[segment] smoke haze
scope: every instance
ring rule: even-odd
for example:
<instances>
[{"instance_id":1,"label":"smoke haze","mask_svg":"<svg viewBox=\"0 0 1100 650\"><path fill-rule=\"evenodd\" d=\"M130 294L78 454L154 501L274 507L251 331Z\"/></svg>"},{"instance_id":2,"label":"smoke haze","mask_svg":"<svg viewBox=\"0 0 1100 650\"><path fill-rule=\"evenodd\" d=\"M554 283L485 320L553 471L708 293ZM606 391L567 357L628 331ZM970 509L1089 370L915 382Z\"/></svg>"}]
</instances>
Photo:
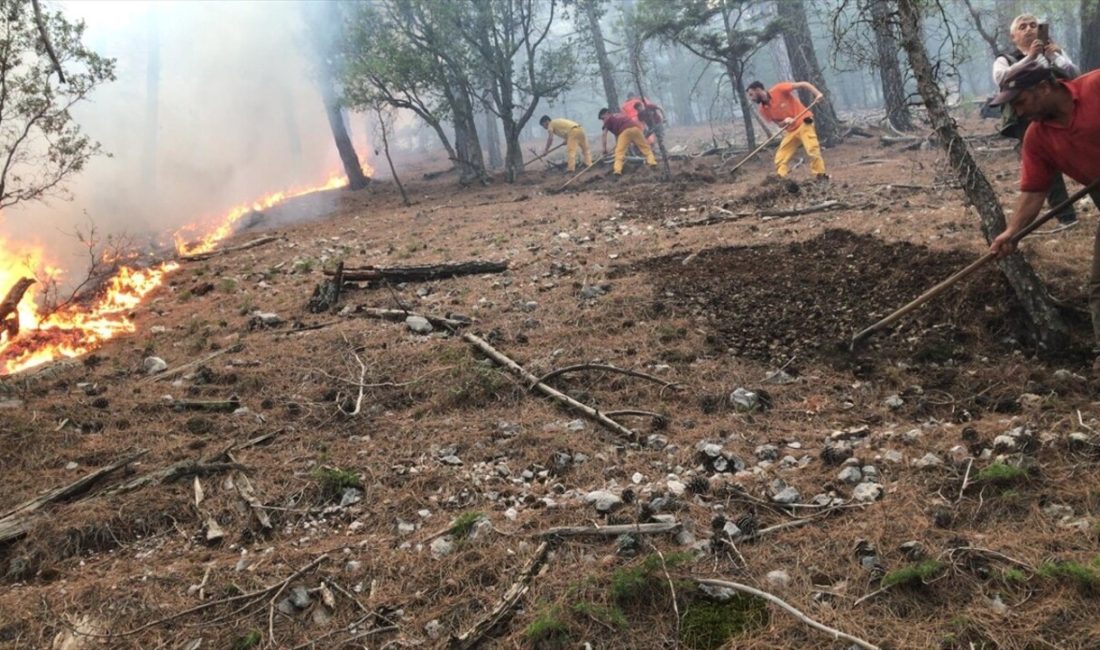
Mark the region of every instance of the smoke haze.
<instances>
[{"instance_id":1,"label":"smoke haze","mask_svg":"<svg viewBox=\"0 0 1100 650\"><path fill-rule=\"evenodd\" d=\"M74 109L74 120L112 156L95 158L67 185L72 201L57 199L12 208L5 213L0 232L13 238L39 242L76 274L79 244L68 234L93 222L99 233L125 233L139 240L162 239L183 224L216 218L228 209L271 192L318 183L341 169L314 77L314 55L301 5L296 2L147 2L75 1L56 4L70 20L86 21L85 42L94 52L117 59L117 81L99 87L87 102ZM366 153L365 135L352 129L359 153Z\"/></svg>"}]
</instances>

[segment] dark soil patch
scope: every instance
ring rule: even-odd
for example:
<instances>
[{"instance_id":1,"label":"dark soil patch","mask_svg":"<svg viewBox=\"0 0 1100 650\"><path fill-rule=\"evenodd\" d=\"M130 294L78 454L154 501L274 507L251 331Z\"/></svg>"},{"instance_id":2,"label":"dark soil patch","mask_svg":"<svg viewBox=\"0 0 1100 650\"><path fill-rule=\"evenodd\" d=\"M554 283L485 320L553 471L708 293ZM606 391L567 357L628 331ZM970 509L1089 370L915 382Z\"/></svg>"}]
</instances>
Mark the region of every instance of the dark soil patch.
<instances>
[{"instance_id":1,"label":"dark soil patch","mask_svg":"<svg viewBox=\"0 0 1100 650\"><path fill-rule=\"evenodd\" d=\"M714 331L712 342L718 349L764 362L782 363L796 356L801 361L847 357L844 347L854 334L909 301L973 259L973 253L962 251L940 252L906 242L889 244L873 237L831 229L813 240L791 244L724 248L707 251L685 266L680 255L660 258L645 270L653 276L659 302L671 301L711 320ZM903 321L899 329L877 337L865 347L879 357L906 358L915 363L936 364L965 360L980 352L1003 353L1005 344L1026 338L1025 325L1003 278L992 268L950 290Z\"/></svg>"}]
</instances>

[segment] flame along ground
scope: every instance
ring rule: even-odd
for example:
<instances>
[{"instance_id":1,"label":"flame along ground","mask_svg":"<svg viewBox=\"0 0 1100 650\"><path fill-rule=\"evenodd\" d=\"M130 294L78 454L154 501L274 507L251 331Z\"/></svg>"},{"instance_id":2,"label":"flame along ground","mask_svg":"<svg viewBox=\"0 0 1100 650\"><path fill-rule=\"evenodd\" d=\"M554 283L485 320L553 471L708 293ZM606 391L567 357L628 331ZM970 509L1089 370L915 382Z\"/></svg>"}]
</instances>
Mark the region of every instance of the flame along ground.
<instances>
[{"instance_id":1,"label":"flame along ground","mask_svg":"<svg viewBox=\"0 0 1100 650\"><path fill-rule=\"evenodd\" d=\"M101 292L99 298L90 303L72 305L50 314L40 314L36 298L42 288L37 284L32 285L18 305L20 333L10 341L5 333L0 333L0 376L16 373L56 359L83 355L117 335L136 331L131 314L145 296L162 284L166 275L180 266L174 262L163 262L158 265L141 269L121 265ZM342 174L330 176L322 185L270 194L252 203L234 207L223 216L204 225L192 224L177 231L174 236L177 252L182 255L207 252L235 232L239 220L253 210L268 209L288 199L319 191L340 188L347 184L346 178ZM43 247L13 242L0 237L0 297L22 277L60 277L60 271L49 264ZM364 173L371 174L371 168L364 163Z\"/></svg>"}]
</instances>

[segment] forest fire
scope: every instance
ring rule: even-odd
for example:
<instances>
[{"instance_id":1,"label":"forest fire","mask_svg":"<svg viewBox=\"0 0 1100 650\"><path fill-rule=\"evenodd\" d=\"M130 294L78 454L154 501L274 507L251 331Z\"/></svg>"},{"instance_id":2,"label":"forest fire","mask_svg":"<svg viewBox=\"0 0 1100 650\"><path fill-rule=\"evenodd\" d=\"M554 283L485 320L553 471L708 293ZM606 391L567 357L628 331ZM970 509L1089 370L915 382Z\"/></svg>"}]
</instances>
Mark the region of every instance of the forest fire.
<instances>
[{"instance_id":1,"label":"forest fire","mask_svg":"<svg viewBox=\"0 0 1100 650\"><path fill-rule=\"evenodd\" d=\"M91 301L79 300L48 313L42 313L39 299L42 289L39 283L30 284L20 296L14 296L15 303L7 315L0 306L0 368L0 375L7 375L34 367L59 358L80 356L94 349L107 340L121 334L135 331L131 313L147 294L161 285L167 274L178 268L177 262L162 262L147 268L120 265ZM271 208L289 199L319 191L341 188L347 184L346 178L341 174L331 176L321 185L269 194L252 203L235 207L219 219L207 224L193 224L180 229L174 235L177 253L183 255L207 252L238 230L240 220L252 211ZM62 274L48 262L48 255L42 247L12 242L0 237L0 297L22 279L49 278L58 279ZM185 239L185 234L198 233L189 244ZM370 167L364 163L364 172L370 173Z\"/></svg>"}]
</instances>

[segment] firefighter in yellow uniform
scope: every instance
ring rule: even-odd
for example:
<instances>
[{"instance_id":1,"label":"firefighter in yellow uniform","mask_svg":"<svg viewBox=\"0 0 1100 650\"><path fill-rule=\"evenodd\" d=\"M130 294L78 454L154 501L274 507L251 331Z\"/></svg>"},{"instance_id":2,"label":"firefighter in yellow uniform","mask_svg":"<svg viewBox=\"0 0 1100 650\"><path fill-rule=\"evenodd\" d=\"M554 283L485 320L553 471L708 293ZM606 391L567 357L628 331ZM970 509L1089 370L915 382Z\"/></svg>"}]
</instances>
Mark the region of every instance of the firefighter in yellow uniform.
<instances>
[{"instance_id":1,"label":"firefighter in yellow uniform","mask_svg":"<svg viewBox=\"0 0 1100 650\"><path fill-rule=\"evenodd\" d=\"M582 127L576 122L563 118L552 119L546 115L540 118L539 124L548 131L548 136L544 150L543 155L548 154L555 134L565 141L567 148L567 172L574 172L576 156L578 146L583 155L586 166L591 166L592 162L587 137Z\"/></svg>"},{"instance_id":2,"label":"firefighter in yellow uniform","mask_svg":"<svg viewBox=\"0 0 1100 650\"><path fill-rule=\"evenodd\" d=\"M805 149L811 163L811 170L819 181L827 181L828 177L813 121L813 116L796 96L795 91L801 88L812 93L816 102L824 96L815 86L807 82L780 82L767 91L761 82L753 81L746 90L749 99L758 104L760 115L787 130L775 155L776 172L781 177L786 177L789 172L789 163L800 144Z\"/></svg>"}]
</instances>

